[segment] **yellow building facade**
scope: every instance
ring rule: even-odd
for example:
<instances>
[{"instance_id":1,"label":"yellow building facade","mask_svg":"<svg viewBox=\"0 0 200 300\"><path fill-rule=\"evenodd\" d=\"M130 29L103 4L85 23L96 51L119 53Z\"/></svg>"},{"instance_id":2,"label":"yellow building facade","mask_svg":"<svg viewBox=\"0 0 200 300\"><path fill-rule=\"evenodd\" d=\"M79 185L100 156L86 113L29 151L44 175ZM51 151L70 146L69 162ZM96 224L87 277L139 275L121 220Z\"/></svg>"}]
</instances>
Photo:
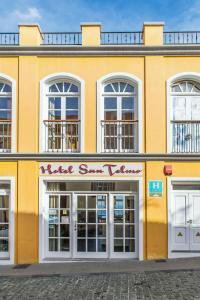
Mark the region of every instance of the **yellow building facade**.
<instances>
[{"instance_id":1,"label":"yellow building facade","mask_svg":"<svg viewBox=\"0 0 200 300\"><path fill-rule=\"evenodd\" d=\"M1 34L0 59L0 264L51 262L81 259L158 259L200 256L200 75L199 54L200 34L196 32L163 32L164 23L145 23L141 32L112 33L102 32L100 23L82 23L80 33L43 33L37 24L19 25L19 34Z\"/></svg>"}]
</instances>

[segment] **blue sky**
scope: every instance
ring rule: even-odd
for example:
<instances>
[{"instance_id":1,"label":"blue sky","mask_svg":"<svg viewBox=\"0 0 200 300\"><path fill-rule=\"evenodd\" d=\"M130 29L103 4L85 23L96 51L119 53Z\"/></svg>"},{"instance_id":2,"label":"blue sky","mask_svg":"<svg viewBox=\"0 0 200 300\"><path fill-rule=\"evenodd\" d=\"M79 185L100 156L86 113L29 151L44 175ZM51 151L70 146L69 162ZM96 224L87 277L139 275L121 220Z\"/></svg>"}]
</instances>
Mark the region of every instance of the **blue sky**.
<instances>
[{"instance_id":1,"label":"blue sky","mask_svg":"<svg viewBox=\"0 0 200 300\"><path fill-rule=\"evenodd\" d=\"M0 22L0 32L11 31L17 31L17 24L25 22L30 22L39 23L43 31L80 31L80 22L101 22L104 31L128 31L141 30L144 21L165 21L165 30L200 30L200 0L143 0L139 1L133 0L11 0L0 0L0 9L1 13Z\"/></svg>"}]
</instances>

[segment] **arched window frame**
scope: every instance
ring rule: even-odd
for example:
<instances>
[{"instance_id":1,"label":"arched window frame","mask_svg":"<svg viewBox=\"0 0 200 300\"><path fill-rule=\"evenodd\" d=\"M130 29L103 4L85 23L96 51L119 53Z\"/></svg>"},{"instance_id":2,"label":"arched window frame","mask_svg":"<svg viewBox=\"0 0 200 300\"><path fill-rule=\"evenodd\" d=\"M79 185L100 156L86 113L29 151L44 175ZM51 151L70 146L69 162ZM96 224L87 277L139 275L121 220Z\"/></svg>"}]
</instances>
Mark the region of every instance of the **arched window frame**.
<instances>
[{"instance_id":1,"label":"arched window frame","mask_svg":"<svg viewBox=\"0 0 200 300\"><path fill-rule=\"evenodd\" d=\"M172 87L174 83L184 81L191 81L195 82L200 83L200 73L192 72L182 72L184 73L179 73L169 78L166 83L167 95L167 149L167 153L172 153L172 137L171 122L171 118L173 111L172 96L177 95L179 94L177 93L172 93L171 91L171 87ZM185 93L182 93L182 95L185 95ZM193 93L193 95L196 95L196 93ZM192 95L191 92L190 95Z\"/></svg>"},{"instance_id":2,"label":"arched window frame","mask_svg":"<svg viewBox=\"0 0 200 300\"><path fill-rule=\"evenodd\" d=\"M119 81L125 82L135 86L136 94L137 108L138 130L138 145L137 150L138 153L142 153L143 149L142 140L143 140L142 131L142 82L139 78L132 74L128 73L120 72L116 72L118 73L111 73L104 76L100 78L97 82L97 153L101 153L102 146L101 127L101 120L103 120L104 107L103 103L104 93L104 85L110 82Z\"/></svg>"},{"instance_id":3,"label":"arched window frame","mask_svg":"<svg viewBox=\"0 0 200 300\"><path fill-rule=\"evenodd\" d=\"M16 151L16 81L11 77L3 73L0 73L0 83L4 83L10 85L11 87L11 94L10 92L11 98L11 103L12 101L11 108L11 118L12 122L11 129L11 153L15 153ZM1 151L0 149L0 152L4 152L3 150Z\"/></svg>"},{"instance_id":4,"label":"arched window frame","mask_svg":"<svg viewBox=\"0 0 200 300\"><path fill-rule=\"evenodd\" d=\"M48 95L49 91L48 90L50 85L59 81L67 81L74 84L79 86L79 98L80 108L79 106L80 112L80 153L84 152L84 102L85 84L83 80L79 77L75 75L68 73L54 73L56 74L51 74L47 76L40 81L40 130L39 151L44 153L45 149L45 127L43 121L48 119Z\"/></svg>"}]
</instances>

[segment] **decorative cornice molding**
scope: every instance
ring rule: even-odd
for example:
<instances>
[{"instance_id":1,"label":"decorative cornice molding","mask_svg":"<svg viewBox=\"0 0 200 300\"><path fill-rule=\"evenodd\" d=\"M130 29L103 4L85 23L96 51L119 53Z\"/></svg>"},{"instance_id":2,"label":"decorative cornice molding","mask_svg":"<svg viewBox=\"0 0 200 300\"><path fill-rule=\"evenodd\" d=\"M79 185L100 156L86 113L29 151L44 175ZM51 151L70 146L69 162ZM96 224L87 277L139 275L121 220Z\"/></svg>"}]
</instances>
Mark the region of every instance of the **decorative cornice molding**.
<instances>
[{"instance_id":1,"label":"decorative cornice molding","mask_svg":"<svg viewBox=\"0 0 200 300\"><path fill-rule=\"evenodd\" d=\"M159 56L200 56L200 45L173 45L155 46L151 46L117 45L114 46L112 45L93 47L73 46L65 46L50 45L46 46L36 46L32 47L12 46L0 46L0 56L21 56L25 55L36 56L114 56L152 56L150 55Z\"/></svg>"},{"instance_id":2,"label":"decorative cornice molding","mask_svg":"<svg viewBox=\"0 0 200 300\"><path fill-rule=\"evenodd\" d=\"M142 154L135 154L131 153L129 154L125 153L107 154L81 154L73 153L75 154L52 153L37 153L39 154L31 153L26 153L22 154L16 153L17 154L12 153L8 154L9 153L0 153L0 161L18 161L22 160L43 161L127 161L131 161L135 162L136 161L140 162L153 161L189 161L187 162L193 161L200 162L200 154Z\"/></svg>"}]
</instances>

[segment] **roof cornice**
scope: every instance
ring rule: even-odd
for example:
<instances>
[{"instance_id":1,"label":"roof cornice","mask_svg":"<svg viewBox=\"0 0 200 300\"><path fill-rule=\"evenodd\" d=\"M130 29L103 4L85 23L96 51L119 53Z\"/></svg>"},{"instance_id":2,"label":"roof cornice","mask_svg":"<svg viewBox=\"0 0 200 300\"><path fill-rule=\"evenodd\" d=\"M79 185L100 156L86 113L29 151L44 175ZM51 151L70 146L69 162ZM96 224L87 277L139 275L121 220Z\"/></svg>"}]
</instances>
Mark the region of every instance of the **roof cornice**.
<instances>
[{"instance_id":1,"label":"roof cornice","mask_svg":"<svg viewBox=\"0 0 200 300\"><path fill-rule=\"evenodd\" d=\"M0 56L24 56L22 55L31 56L114 56L153 56L151 55L158 56L200 56L200 45L174 45L154 46L118 45L101 46L95 47L71 46L54 46L36 46L32 47L16 46L0 46Z\"/></svg>"}]
</instances>

